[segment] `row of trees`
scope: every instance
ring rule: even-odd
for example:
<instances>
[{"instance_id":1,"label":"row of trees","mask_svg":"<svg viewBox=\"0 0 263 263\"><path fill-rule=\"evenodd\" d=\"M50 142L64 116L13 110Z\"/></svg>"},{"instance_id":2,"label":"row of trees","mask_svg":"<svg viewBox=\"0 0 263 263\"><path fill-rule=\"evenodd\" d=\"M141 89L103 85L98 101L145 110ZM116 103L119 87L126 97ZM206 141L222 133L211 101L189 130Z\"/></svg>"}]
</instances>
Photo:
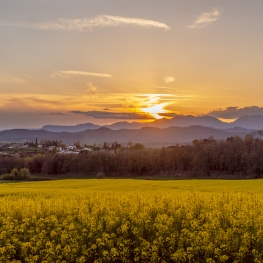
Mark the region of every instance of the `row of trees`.
<instances>
[{"instance_id":1,"label":"row of trees","mask_svg":"<svg viewBox=\"0 0 263 263\"><path fill-rule=\"evenodd\" d=\"M174 146L160 149L145 149L141 144L137 144L141 147L128 148L124 151L119 151L115 154L108 152L83 152L79 154L55 154L47 156L38 155L34 157L20 158L4 158L0 159L0 173L8 173L14 168L28 168L31 173L36 174L40 173L45 174L62 174L71 173L90 174L103 173L107 175L116 175L123 176L133 174L139 175L146 174L158 174L162 173L173 174L188 174L192 176L209 176L214 172L218 172L224 174L237 174L239 175L259 177L263 174L263 140L248 135L243 138L238 136L229 138L223 141L218 141L211 138L203 140L194 140L191 145Z\"/></svg>"}]
</instances>

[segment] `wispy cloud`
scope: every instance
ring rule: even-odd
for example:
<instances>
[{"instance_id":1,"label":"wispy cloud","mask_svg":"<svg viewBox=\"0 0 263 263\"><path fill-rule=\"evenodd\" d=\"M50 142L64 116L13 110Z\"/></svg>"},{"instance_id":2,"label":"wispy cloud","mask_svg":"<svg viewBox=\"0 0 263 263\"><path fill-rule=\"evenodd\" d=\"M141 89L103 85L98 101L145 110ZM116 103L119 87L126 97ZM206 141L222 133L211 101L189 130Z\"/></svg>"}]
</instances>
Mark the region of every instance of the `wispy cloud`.
<instances>
[{"instance_id":1,"label":"wispy cloud","mask_svg":"<svg viewBox=\"0 0 263 263\"><path fill-rule=\"evenodd\" d=\"M216 8L215 8L210 12L205 12L201 14L201 15L197 17L196 21L191 25L190 25L186 27L193 28L201 28L206 26L211 23L217 21L220 15L220 11Z\"/></svg>"},{"instance_id":2,"label":"wispy cloud","mask_svg":"<svg viewBox=\"0 0 263 263\"><path fill-rule=\"evenodd\" d=\"M149 28L160 28L166 30L170 29L168 25L157 21L152 20L148 20L136 18L131 18L116 16L105 15L101 15L91 19L86 18L80 19L59 19L56 21L52 21L41 23L31 23L27 22L13 23L0 23L0 25L11 26L25 28L29 28L39 30L55 30L74 31L78 31L82 32L91 30L95 27L111 27L124 26L126 25L131 26L135 26Z\"/></svg>"},{"instance_id":3,"label":"wispy cloud","mask_svg":"<svg viewBox=\"0 0 263 263\"><path fill-rule=\"evenodd\" d=\"M90 72L78 71L59 71L52 74L51 77L55 78L56 77L66 78L70 76L91 76L95 77L110 78L113 76L109 74L99 73Z\"/></svg>"},{"instance_id":4,"label":"wispy cloud","mask_svg":"<svg viewBox=\"0 0 263 263\"><path fill-rule=\"evenodd\" d=\"M164 78L165 83L171 83L175 81L175 78L171 76L167 76L169 77Z\"/></svg>"},{"instance_id":5,"label":"wispy cloud","mask_svg":"<svg viewBox=\"0 0 263 263\"><path fill-rule=\"evenodd\" d=\"M16 77L17 76L8 75L0 74L0 83L9 84L26 84L28 83L28 79L24 78Z\"/></svg>"},{"instance_id":6,"label":"wispy cloud","mask_svg":"<svg viewBox=\"0 0 263 263\"><path fill-rule=\"evenodd\" d=\"M93 96L96 94L97 88L98 87L96 87L90 82L88 83L87 84L88 88L87 93Z\"/></svg>"}]
</instances>

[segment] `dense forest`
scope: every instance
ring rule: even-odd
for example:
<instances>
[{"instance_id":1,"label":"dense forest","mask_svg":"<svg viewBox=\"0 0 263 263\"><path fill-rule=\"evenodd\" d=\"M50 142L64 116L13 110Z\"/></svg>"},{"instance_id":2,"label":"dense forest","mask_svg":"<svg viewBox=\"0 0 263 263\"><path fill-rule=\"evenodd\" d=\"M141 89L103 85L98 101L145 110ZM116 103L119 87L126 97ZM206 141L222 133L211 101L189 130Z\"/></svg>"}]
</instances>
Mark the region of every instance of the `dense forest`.
<instances>
[{"instance_id":1,"label":"dense forest","mask_svg":"<svg viewBox=\"0 0 263 263\"><path fill-rule=\"evenodd\" d=\"M212 177L216 175L224 176L258 178L263 175L263 139L255 138L250 134L242 138L238 136L232 137L219 141L212 138L201 140L194 140L190 145L178 145L160 149L146 149L140 144L136 144L131 147L120 148L114 153L111 151L89 152L84 151L78 154L50 154L46 156L40 155L32 157L21 158L0 158L0 174L8 173L14 168L28 168L31 174L43 174L47 175L70 174L88 175L119 176L146 175L162 175L184 177Z\"/></svg>"}]
</instances>

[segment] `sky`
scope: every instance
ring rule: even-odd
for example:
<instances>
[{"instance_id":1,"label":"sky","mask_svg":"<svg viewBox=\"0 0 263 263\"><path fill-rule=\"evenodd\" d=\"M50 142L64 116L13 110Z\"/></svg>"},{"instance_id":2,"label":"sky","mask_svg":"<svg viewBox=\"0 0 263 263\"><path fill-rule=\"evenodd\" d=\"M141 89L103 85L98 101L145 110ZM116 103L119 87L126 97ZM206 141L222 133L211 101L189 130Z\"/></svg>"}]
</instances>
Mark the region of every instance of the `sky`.
<instances>
[{"instance_id":1,"label":"sky","mask_svg":"<svg viewBox=\"0 0 263 263\"><path fill-rule=\"evenodd\" d=\"M230 121L244 115L263 114L263 51L263 0L255 0L96 0L0 0L0 129L21 128L39 128L46 124L65 125L75 125L81 123L108 124L119 121L152 121L165 116L184 115L193 115L198 116L207 114L219 118L224 121Z\"/></svg>"}]
</instances>

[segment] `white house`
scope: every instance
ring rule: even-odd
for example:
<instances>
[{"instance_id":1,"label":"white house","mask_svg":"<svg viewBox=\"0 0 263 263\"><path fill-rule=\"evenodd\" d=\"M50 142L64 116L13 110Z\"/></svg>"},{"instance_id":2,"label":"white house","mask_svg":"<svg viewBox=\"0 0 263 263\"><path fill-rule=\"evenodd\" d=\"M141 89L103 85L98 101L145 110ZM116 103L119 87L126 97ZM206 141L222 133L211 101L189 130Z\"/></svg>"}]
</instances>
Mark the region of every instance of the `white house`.
<instances>
[{"instance_id":1,"label":"white house","mask_svg":"<svg viewBox=\"0 0 263 263\"><path fill-rule=\"evenodd\" d=\"M67 146L67 149L70 150L75 150L76 148L76 146L74 145L72 146Z\"/></svg>"}]
</instances>

